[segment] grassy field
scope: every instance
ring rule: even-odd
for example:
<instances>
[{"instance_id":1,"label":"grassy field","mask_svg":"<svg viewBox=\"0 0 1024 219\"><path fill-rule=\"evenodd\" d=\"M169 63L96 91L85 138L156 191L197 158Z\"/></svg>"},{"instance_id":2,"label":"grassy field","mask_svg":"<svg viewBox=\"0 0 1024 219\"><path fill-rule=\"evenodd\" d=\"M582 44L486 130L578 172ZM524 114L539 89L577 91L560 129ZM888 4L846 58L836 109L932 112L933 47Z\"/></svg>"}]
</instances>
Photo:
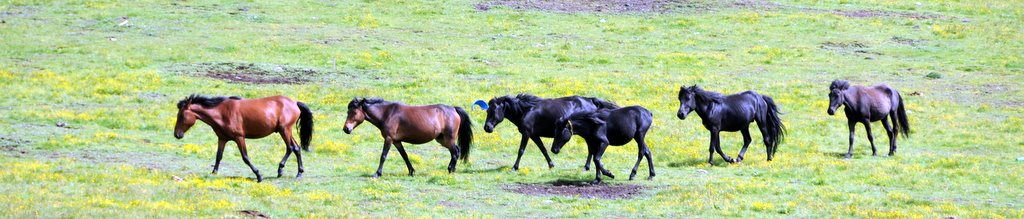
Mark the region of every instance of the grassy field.
<instances>
[{"instance_id":1,"label":"grassy field","mask_svg":"<svg viewBox=\"0 0 1024 219\"><path fill-rule=\"evenodd\" d=\"M170 1L58 1L0 0L0 167L0 215L11 218L100 217L243 217L241 210L253 210L274 217L574 217L713 217L1018 218L1024 217L1024 160L1024 89L1024 1L734 1L695 1L672 4L667 12L550 11L521 5L470 1ZM418 175L409 177L394 149L380 179L370 179L379 159L382 141L376 128L366 123L349 136L342 132L347 101L357 96L372 96L413 104L440 103L468 107L472 101L522 92L551 97L579 94L609 99L623 105L641 105L653 111L656 123L648 137L658 174L653 180L625 181L636 155L636 144L610 148L604 162L618 177L608 184L643 186L640 195L616 199L520 194L509 188L592 180L593 173L580 170L585 157L584 143L576 137L554 160L556 167L548 170L536 146L528 146L520 172L511 171L520 136L508 121L491 133L481 131L485 112L471 109L476 140L469 164L460 164L457 174L445 173L449 154L435 143L408 147ZM257 184L233 145L229 145L219 175L211 175L217 139L205 124L197 124L182 141L172 137L177 101L192 93L254 97L283 94L311 105L317 121L312 153L304 153L306 177L296 181L294 160L288 163L284 178L272 178L284 147L277 136L248 141L254 164L270 179ZM716 157L714 166L706 164L708 135L696 117L678 121L676 93L683 84L728 93L752 90L775 98L789 132L773 162L765 162L763 143L754 141L744 163L729 164ZM853 160L842 160L847 144L846 116L826 114L828 82L844 78L858 84L887 83L904 93L913 133L901 141L897 157L871 156L863 127L858 127ZM723 134L723 148L734 157L742 144L739 133ZM876 143L885 149L885 132L875 123ZM253 77L288 83L240 83Z\"/></svg>"}]
</instances>

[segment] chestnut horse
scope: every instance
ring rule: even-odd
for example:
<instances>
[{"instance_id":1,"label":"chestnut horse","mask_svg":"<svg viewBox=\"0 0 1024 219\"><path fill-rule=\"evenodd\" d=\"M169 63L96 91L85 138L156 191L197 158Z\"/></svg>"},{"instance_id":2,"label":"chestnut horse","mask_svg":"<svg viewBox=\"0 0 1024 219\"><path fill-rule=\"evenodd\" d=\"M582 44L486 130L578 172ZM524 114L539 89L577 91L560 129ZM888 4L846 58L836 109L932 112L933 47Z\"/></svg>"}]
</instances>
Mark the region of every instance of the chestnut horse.
<instances>
[{"instance_id":1,"label":"chestnut horse","mask_svg":"<svg viewBox=\"0 0 1024 219\"><path fill-rule=\"evenodd\" d=\"M402 143L423 144L435 140L450 151L451 158L448 168L449 173L454 173L458 158L467 161L472 141L471 119L463 108L444 105L411 106L396 102L389 102L379 98L354 98L348 105L347 119L343 130L347 135L364 121L368 121L379 129L384 140L383 151L377 171L372 177L377 179L382 173L382 168L392 144L396 147L404 160L410 176L415 172Z\"/></svg>"},{"instance_id":2,"label":"chestnut horse","mask_svg":"<svg viewBox=\"0 0 1024 219\"><path fill-rule=\"evenodd\" d=\"M834 80L830 86L828 115L833 115L838 107L843 105L848 122L849 132L849 145L848 152L845 156L846 160L851 158L854 139L854 131L857 123L862 123L865 127L872 151L872 155L876 156L876 149L871 131L870 122L881 121L889 138L889 156L895 155L898 134L903 133L905 137L909 136L910 129L909 124L901 95L895 89L883 84L871 87L855 86L851 87L847 80ZM890 116L892 120L891 127L888 120Z\"/></svg>"},{"instance_id":3,"label":"chestnut horse","mask_svg":"<svg viewBox=\"0 0 1024 219\"><path fill-rule=\"evenodd\" d=\"M247 154L246 138L254 139L265 137L273 133L279 133L286 144L286 153L279 164L278 177L281 177L286 162L291 153L295 153L298 166L298 172L295 178L301 178L304 170L299 147L292 134L292 130L298 121L302 149L308 151L313 130L313 119L311 111L304 103L295 101L283 96L277 96L254 99L243 99L239 97L206 97L193 94L180 101L177 105L179 109L174 133L175 138L181 139L188 130L195 124L196 120L202 121L212 127L218 138L218 147L215 164L212 173L216 174L219 168L225 145L229 141L234 141L238 147L244 162L255 174L258 182L262 182L262 177L257 168L252 165Z\"/></svg>"}]
</instances>

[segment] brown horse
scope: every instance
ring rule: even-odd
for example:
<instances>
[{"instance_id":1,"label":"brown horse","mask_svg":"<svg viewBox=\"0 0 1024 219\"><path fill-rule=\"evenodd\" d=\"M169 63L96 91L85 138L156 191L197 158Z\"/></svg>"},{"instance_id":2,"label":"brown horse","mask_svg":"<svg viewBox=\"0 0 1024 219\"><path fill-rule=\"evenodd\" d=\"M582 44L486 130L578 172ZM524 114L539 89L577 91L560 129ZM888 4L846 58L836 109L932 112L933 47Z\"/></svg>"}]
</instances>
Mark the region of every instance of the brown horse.
<instances>
[{"instance_id":1,"label":"brown horse","mask_svg":"<svg viewBox=\"0 0 1024 219\"><path fill-rule=\"evenodd\" d=\"M847 80L834 80L830 86L828 115L834 115L836 109L841 105L845 106L844 110L848 120L849 134L849 148L845 158L851 158L853 149L855 125L859 122L865 126L867 136L871 146L873 156L877 155L871 129L870 123L880 120L884 127L889 138L889 156L894 156L897 146L897 138L899 133L903 133L904 137L909 136L910 129L902 97L897 90L884 84L871 87L855 86L851 87ZM891 126L888 120L891 116L892 121Z\"/></svg>"},{"instance_id":2,"label":"brown horse","mask_svg":"<svg viewBox=\"0 0 1024 219\"><path fill-rule=\"evenodd\" d=\"M385 101L379 98L354 98L348 105L348 115L343 131L348 134L364 121L368 121L379 129L384 140L383 150L378 168L372 178L376 178L381 175L383 166L392 144L397 148L404 160L411 177L415 172L401 143L422 144L435 140L450 151L451 158L448 168L449 173L454 173L458 157L467 161L472 141L471 121L466 111L461 108L442 105L411 106L400 103Z\"/></svg>"},{"instance_id":3,"label":"brown horse","mask_svg":"<svg viewBox=\"0 0 1024 219\"><path fill-rule=\"evenodd\" d=\"M283 96L276 96L257 99L244 99L237 97L206 97L193 94L180 101L177 106L179 110L174 132L174 136L179 139L183 138L185 133L194 125L197 119L211 126L219 139L215 165L212 173L217 174L226 142L234 141L238 147L244 163L248 165L255 174L258 182L262 182L262 177L256 167L252 165L247 154L245 139L249 138L253 139L265 137L275 132L280 134L286 145L286 152L279 166L277 177L281 177L286 162L291 153L295 153L298 166L298 173L295 178L300 178L304 172L299 146L293 137L292 130L298 121L302 149L308 151L313 129L313 119L311 111L304 103L295 101Z\"/></svg>"}]
</instances>

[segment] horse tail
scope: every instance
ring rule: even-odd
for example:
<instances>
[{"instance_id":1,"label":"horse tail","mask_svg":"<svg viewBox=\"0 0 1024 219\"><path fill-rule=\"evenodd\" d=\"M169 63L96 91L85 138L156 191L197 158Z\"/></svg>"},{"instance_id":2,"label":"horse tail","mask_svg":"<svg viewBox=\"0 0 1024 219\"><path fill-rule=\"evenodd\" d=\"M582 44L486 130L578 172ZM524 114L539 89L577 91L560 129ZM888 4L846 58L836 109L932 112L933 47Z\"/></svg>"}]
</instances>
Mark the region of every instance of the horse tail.
<instances>
[{"instance_id":1,"label":"horse tail","mask_svg":"<svg viewBox=\"0 0 1024 219\"><path fill-rule=\"evenodd\" d=\"M313 117L312 113L306 104L297 101L297 105L300 109L299 124L299 133L302 150L309 151L309 147L312 136L313 130Z\"/></svg>"},{"instance_id":2,"label":"horse tail","mask_svg":"<svg viewBox=\"0 0 1024 219\"><path fill-rule=\"evenodd\" d=\"M894 92L898 101L897 106L898 106L894 117L894 124L896 131L903 133L904 138L909 137L909 133L910 129L908 120L902 97L898 92Z\"/></svg>"},{"instance_id":3,"label":"horse tail","mask_svg":"<svg viewBox=\"0 0 1024 219\"><path fill-rule=\"evenodd\" d=\"M463 161L467 161L471 146L473 138L472 127L471 129L472 123L468 114L463 108L459 107L455 107L457 113L459 114L461 122L459 128L458 138L457 142L460 148L459 149L460 153L458 154Z\"/></svg>"},{"instance_id":4,"label":"horse tail","mask_svg":"<svg viewBox=\"0 0 1024 219\"><path fill-rule=\"evenodd\" d=\"M769 136L772 147L772 153L773 155L784 138L785 130L784 125L778 115L780 113L778 108L773 99L768 96L762 95L761 97L766 103L768 109L767 110L765 117L767 120L764 124L767 126L766 129L768 133L762 133Z\"/></svg>"},{"instance_id":5,"label":"horse tail","mask_svg":"<svg viewBox=\"0 0 1024 219\"><path fill-rule=\"evenodd\" d=\"M612 102L592 97L585 97L583 98L591 102L599 109L616 109L620 108L618 105Z\"/></svg>"}]
</instances>

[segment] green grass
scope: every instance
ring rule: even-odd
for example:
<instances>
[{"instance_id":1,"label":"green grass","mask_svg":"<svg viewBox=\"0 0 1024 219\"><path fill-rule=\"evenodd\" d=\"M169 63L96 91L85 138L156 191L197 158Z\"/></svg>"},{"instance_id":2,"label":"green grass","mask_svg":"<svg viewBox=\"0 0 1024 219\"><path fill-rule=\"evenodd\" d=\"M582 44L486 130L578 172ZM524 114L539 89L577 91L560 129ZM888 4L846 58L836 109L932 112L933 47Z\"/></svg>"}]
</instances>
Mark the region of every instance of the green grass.
<instances>
[{"instance_id":1,"label":"green grass","mask_svg":"<svg viewBox=\"0 0 1024 219\"><path fill-rule=\"evenodd\" d=\"M468 1L309 1L280 3L276 1L58 1L4 0L0 2L0 133L0 199L0 214L9 217L208 217L237 216L236 210L258 210L274 217L409 217L413 216L522 217L816 217L1024 218L1024 186L1023 136L1024 14L1022 2L780 1L781 8L767 10L719 5L712 10L659 14L573 14L515 10L498 6L479 12ZM377 130L366 123L349 136L341 132L347 101L356 96L375 96L411 104L445 104L467 106L474 100L520 92L549 97L577 94L605 98L623 105L641 105L653 111L656 122L648 137L658 174L654 181L624 179L636 156L635 144L610 148L604 162L619 178L607 182L646 185L646 193L633 199L607 200L557 196L528 196L504 190L510 184L592 179L593 173L580 171L585 155L584 143L576 138L554 159L557 167L548 170L535 146L528 146L520 172L510 171L520 137L511 124L503 122L492 135L480 129L486 113L472 109L477 141L469 165L460 165L458 174L446 174L447 152L435 143L408 147L418 175L408 178L400 157L393 152L380 179L369 179L377 165L382 143ZM258 184L230 144L219 175L209 175L215 151L216 137L204 124L197 125L182 141L172 138L176 101L192 93L251 97L286 95L311 105L317 122L312 153L305 153L306 178L294 180L295 164L289 161L285 178L272 178L284 147L277 136L248 141L254 164L271 179ZM751 90L776 98L789 133L774 162L765 162L763 144L755 142L742 164L706 165L708 135L697 119L677 120L676 91L684 84L727 93ZM858 127L854 160L841 160L847 144L845 116L826 116L827 86L832 79L848 79L859 84L887 83L904 93L913 133L902 141L896 157L871 157L863 127ZM239 84L176 72L181 65L222 62L256 63L325 69L314 82L294 85ZM940 15L929 20L890 16L855 18L832 14L828 10L861 10ZM742 141L739 133L723 134L722 147L734 157ZM888 139L877 122L873 131L881 148ZM863 44L863 48L823 48L822 43L833 45ZM130 25L118 26L122 16L130 18Z\"/></svg>"}]
</instances>

